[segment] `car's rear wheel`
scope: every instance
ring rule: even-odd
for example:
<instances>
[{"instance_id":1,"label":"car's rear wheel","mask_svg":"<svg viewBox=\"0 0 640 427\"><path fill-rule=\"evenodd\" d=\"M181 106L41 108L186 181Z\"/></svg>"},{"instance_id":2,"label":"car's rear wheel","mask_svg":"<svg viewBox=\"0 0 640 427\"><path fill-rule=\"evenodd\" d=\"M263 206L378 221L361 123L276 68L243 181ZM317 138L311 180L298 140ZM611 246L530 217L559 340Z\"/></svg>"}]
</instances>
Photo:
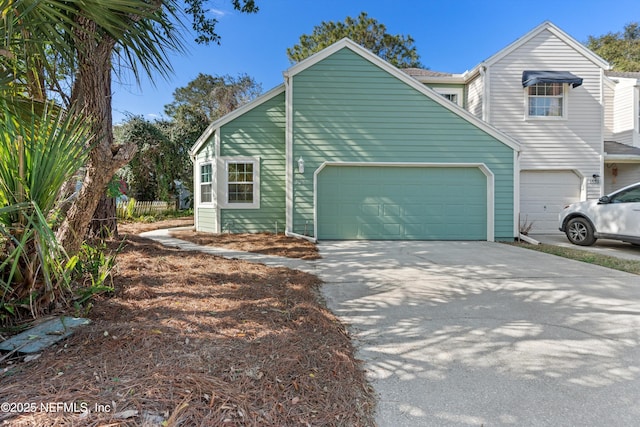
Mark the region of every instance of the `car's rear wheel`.
<instances>
[{"instance_id":1,"label":"car's rear wheel","mask_svg":"<svg viewBox=\"0 0 640 427\"><path fill-rule=\"evenodd\" d=\"M594 232L593 227L587 219L580 217L572 218L567 224L566 229L566 235L570 242L577 245L586 246L593 245L597 240L594 236Z\"/></svg>"}]
</instances>

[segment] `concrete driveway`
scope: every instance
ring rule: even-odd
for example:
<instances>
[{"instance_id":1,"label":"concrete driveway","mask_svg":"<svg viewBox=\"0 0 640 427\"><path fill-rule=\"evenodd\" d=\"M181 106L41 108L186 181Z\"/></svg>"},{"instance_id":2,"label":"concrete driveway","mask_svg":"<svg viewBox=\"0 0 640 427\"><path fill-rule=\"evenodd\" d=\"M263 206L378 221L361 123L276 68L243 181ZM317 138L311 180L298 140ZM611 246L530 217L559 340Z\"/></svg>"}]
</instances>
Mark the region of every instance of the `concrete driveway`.
<instances>
[{"instance_id":1,"label":"concrete driveway","mask_svg":"<svg viewBox=\"0 0 640 427\"><path fill-rule=\"evenodd\" d=\"M319 246L324 259L316 263L316 272L325 282L322 291L330 309L349 325L370 378L380 397L377 418L379 426L636 426L640 417L640 277L498 243L477 242L323 242Z\"/></svg>"}]
</instances>

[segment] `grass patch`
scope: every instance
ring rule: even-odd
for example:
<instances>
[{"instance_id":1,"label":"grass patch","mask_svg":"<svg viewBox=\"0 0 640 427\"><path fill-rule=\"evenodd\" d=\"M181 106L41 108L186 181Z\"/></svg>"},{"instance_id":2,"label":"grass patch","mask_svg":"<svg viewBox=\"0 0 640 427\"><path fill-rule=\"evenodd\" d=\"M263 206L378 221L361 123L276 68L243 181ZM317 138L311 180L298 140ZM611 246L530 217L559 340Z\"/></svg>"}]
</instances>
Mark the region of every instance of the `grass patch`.
<instances>
[{"instance_id":1,"label":"grass patch","mask_svg":"<svg viewBox=\"0 0 640 427\"><path fill-rule=\"evenodd\" d=\"M547 244L533 245L525 243L513 243L513 245L566 258L601 266L625 272L640 275L640 261L628 260L573 248L569 248Z\"/></svg>"}]
</instances>

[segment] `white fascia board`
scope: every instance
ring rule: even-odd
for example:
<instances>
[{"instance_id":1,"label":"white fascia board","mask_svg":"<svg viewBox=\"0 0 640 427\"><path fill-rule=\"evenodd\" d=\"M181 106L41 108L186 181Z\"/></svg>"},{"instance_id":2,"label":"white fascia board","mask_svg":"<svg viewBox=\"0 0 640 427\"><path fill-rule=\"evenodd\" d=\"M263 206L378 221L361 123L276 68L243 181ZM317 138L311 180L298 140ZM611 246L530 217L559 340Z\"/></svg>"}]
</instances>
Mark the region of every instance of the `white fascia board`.
<instances>
[{"instance_id":1,"label":"white fascia board","mask_svg":"<svg viewBox=\"0 0 640 427\"><path fill-rule=\"evenodd\" d=\"M250 102L240 107L233 111L210 124L198 139L189 151L192 161L200 149L217 129L228 123L276 96L284 92L285 88L284 84L281 84Z\"/></svg>"},{"instance_id":2,"label":"white fascia board","mask_svg":"<svg viewBox=\"0 0 640 427\"><path fill-rule=\"evenodd\" d=\"M345 47L357 52L358 51L368 51L347 38L343 38L343 39L316 53L296 64L283 72L285 79L293 76L303 71L337 52ZM372 55L374 54L368 52Z\"/></svg>"},{"instance_id":3,"label":"white fascia board","mask_svg":"<svg viewBox=\"0 0 640 427\"><path fill-rule=\"evenodd\" d=\"M604 161L608 163L640 163L640 156L634 155L609 155L605 153L604 156Z\"/></svg>"},{"instance_id":4,"label":"white fascia board","mask_svg":"<svg viewBox=\"0 0 640 427\"><path fill-rule=\"evenodd\" d=\"M518 141L478 118L462 108L446 99L436 92L368 50L362 47L349 39L345 38L316 54L295 65L284 73L285 78L288 79L344 48L349 49L403 82L434 101L482 130L516 151L520 151L520 145Z\"/></svg>"},{"instance_id":5,"label":"white fascia board","mask_svg":"<svg viewBox=\"0 0 640 427\"><path fill-rule=\"evenodd\" d=\"M451 76L442 76L438 77L434 76L411 76L415 79L424 84L465 84L466 80L462 74L455 74Z\"/></svg>"},{"instance_id":6,"label":"white fascia board","mask_svg":"<svg viewBox=\"0 0 640 427\"><path fill-rule=\"evenodd\" d=\"M580 43L549 21L545 21L504 48L483 62L489 66L508 55L535 37L543 31L548 30L596 65L601 68L607 70L611 68L610 64L592 51Z\"/></svg>"}]
</instances>

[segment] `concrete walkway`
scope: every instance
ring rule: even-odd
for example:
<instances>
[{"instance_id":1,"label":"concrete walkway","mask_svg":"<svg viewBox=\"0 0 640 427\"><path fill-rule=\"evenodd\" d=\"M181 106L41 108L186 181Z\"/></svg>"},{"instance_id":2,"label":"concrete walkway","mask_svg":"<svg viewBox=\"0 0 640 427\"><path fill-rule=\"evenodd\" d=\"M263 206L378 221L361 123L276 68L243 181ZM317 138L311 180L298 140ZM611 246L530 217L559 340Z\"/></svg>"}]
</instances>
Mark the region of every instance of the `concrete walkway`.
<instances>
[{"instance_id":1,"label":"concrete walkway","mask_svg":"<svg viewBox=\"0 0 640 427\"><path fill-rule=\"evenodd\" d=\"M432 426L636 426L640 416L640 277L503 244L484 242L322 242L319 246L323 260L302 261L199 246L169 237L166 229L142 234L166 245L276 266L300 269L317 275L325 282L322 292L329 308L349 327L370 380L379 396L377 420L380 427Z\"/></svg>"}]
</instances>

